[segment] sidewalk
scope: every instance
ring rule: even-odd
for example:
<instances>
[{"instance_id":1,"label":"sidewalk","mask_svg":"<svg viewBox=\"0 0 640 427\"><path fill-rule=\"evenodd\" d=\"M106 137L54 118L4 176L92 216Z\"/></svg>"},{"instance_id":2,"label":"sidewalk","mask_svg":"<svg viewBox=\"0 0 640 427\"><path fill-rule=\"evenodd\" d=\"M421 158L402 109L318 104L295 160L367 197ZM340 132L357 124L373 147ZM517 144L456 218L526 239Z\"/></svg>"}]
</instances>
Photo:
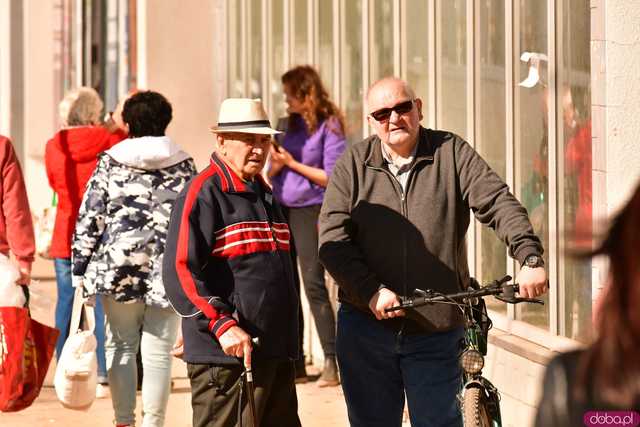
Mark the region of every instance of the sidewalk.
<instances>
[{"instance_id":1,"label":"sidewalk","mask_svg":"<svg viewBox=\"0 0 640 427\"><path fill-rule=\"evenodd\" d=\"M44 427L48 426L83 427L112 427L113 412L110 398L96 400L87 412L64 409L57 400L51 381L56 364L52 362L45 384L38 399L28 409L15 413L0 413L0 427ZM345 404L340 387L326 388L318 388L314 382L298 385L299 413L303 427L348 426ZM191 427L190 389L184 362L176 359L173 366L174 387L169 400L165 427ZM32 316L36 319L49 325L53 325L56 293L54 281L42 281L32 285L31 289L33 297L31 306ZM141 408L140 394L138 391L136 411L139 417ZM142 420L138 418L138 424Z\"/></svg>"},{"instance_id":2,"label":"sidewalk","mask_svg":"<svg viewBox=\"0 0 640 427\"><path fill-rule=\"evenodd\" d=\"M87 412L65 409L58 402L52 387L45 387L32 406L23 411L15 413L0 413L0 427L39 427L54 426L77 427L112 427L113 412L110 398L96 400ZM313 382L298 386L299 412L302 425L306 427L325 427L329 426L344 427L348 426L345 407L340 388L320 389ZM177 376L169 401L165 427L191 427L190 389L187 378ZM141 405L140 394L138 391L137 406L138 425L140 425L140 411Z\"/></svg>"}]
</instances>

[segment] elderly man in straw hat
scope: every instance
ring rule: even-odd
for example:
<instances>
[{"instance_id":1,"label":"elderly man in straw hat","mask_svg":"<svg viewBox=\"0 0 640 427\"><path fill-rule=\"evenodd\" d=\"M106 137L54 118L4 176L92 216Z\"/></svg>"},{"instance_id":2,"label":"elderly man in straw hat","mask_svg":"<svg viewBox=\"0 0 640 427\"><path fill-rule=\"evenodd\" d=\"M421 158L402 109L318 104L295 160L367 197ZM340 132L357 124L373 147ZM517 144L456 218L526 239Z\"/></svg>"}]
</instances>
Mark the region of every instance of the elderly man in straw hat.
<instances>
[{"instance_id":1,"label":"elderly man in straw hat","mask_svg":"<svg viewBox=\"0 0 640 427\"><path fill-rule=\"evenodd\" d=\"M280 132L272 129L260 100L242 99L227 99L221 104L218 124L211 129L217 139L217 147L207 168L190 181L177 199L172 215L164 258L163 275L167 295L176 311L183 317L184 354L192 389L193 427L233 426L244 425L251 416L247 394L245 366L253 366L256 418L253 425L268 426L299 426L293 362L297 357L298 315L298 302L289 252L290 233L282 212L260 174L264 166L272 136Z\"/></svg>"}]
</instances>

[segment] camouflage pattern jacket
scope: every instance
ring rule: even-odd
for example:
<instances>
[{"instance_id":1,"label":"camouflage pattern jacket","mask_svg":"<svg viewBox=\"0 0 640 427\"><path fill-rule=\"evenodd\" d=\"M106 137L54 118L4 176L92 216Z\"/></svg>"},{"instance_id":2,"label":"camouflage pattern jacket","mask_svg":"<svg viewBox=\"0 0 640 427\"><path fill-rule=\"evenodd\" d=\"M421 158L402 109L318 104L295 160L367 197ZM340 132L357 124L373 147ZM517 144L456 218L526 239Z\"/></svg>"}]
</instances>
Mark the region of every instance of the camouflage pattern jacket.
<instances>
[{"instance_id":1,"label":"camouflage pattern jacket","mask_svg":"<svg viewBox=\"0 0 640 427\"><path fill-rule=\"evenodd\" d=\"M85 295L103 294L113 297L116 301L125 303L142 302L148 305L165 308L169 306L162 281L161 268L171 210L179 193L196 172L194 161L167 137L142 137L123 141L103 154L89 182L81 205L73 239L72 249L73 277L76 285L81 281L85 289Z\"/></svg>"}]
</instances>

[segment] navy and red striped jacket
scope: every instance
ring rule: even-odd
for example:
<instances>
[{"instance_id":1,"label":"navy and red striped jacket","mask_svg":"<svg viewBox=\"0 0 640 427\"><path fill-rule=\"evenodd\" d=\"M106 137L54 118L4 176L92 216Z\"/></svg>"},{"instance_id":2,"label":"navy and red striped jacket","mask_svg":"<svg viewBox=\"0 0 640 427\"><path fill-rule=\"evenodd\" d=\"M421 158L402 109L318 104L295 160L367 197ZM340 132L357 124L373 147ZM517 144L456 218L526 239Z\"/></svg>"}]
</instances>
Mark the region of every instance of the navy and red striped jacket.
<instances>
[{"instance_id":1,"label":"navy and red striped jacket","mask_svg":"<svg viewBox=\"0 0 640 427\"><path fill-rule=\"evenodd\" d=\"M224 354L217 339L232 326L237 324L253 337L259 337L261 343L254 351L254 357L290 359L297 359L298 315L298 298L289 251L290 237L289 228L280 208L266 184L261 180L262 194L257 193L243 181L214 153L209 166L189 182L178 197L172 212L163 263L163 279L166 293L175 310L181 315L185 354L183 359L190 363L240 363L237 359Z\"/></svg>"}]
</instances>

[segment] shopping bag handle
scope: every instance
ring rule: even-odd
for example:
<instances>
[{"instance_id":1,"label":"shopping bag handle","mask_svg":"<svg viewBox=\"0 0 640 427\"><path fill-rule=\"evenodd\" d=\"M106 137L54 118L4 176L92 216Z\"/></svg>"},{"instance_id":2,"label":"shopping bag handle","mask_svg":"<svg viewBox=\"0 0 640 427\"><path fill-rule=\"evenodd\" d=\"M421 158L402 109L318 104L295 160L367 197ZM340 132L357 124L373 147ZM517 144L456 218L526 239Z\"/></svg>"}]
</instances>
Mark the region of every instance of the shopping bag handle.
<instances>
[{"instance_id":1,"label":"shopping bag handle","mask_svg":"<svg viewBox=\"0 0 640 427\"><path fill-rule=\"evenodd\" d=\"M74 333L80 329L93 332L95 328L95 319L94 308L84 304L84 299L82 293L82 287L76 287L75 289L72 312L69 333ZM82 313L84 312L84 317L86 324L84 328L81 328Z\"/></svg>"},{"instance_id":2,"label":"shopping bag handle","mask_svg":"<svg viewBox=\"0 0 640 427\"><path fill-rule=\"evenodd\" d=\"M18 285L21 287L25 297L25 301L24 308L29 308L30 295L28 286L26 285Z\"/></svg>"}]
</instances>

